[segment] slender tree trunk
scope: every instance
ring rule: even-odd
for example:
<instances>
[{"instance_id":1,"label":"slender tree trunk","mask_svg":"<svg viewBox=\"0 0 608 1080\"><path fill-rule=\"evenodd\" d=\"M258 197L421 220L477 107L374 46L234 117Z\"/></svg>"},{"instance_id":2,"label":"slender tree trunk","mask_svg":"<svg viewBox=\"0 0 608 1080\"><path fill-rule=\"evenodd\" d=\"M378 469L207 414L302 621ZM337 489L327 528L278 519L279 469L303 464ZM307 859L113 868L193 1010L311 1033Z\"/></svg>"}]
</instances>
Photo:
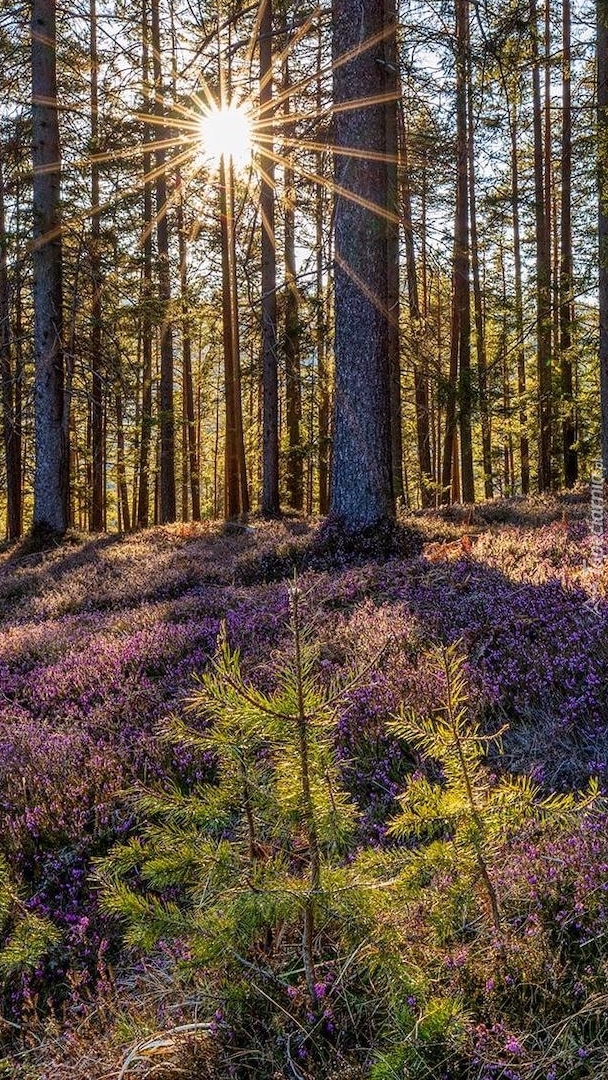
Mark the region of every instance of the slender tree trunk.
<instances>
[{"instance_id":1,"label":"slender tree trunk","mask_svg":"<svg viewBox=\"0 0 608 1080\"><path fill-rule=\"evenodd\" d=\"M538 487L541 492L549 490L552 482L551 459L552 424L552 394L551 251L549 225L546 214L546 199L543 130L540 85L540 62L538 52L538 20L536 0L531 0L531 25L533 37L533 68L532 72L534 151L536 262L537 318L537 350L539 397L539 458Z\"/></svg>"},{"instance_id":2,"label":"slender tree trunk","mask_svg":"<svg viewBox=\"0 0 608 1080\"><path fill-rule=\"evenodd\" d=\"M104 454L103 441L103 393L101 239L100 192L99 142L97 15L96 0L90 0L90 53L91 73L90 94L91 116L91 195L92 205L90 249L91 282L92 294L90 344L91 352L91 473L92 481L90 531L102 532L104 512L103 500L104 492L103 461Z\"/></svg>"},{"instance_id":3,"label":"slender tree trunk","mask_svg":"<svg viewBox=\"0 0 608 1080\"><path fill-rule=\"evenodd\" d=\"M572 203L571 176L572 172L572 117L571 94L571 13L570 0L562 0L563 44L562 77L562 96L563 106L562 121L561 212L560 291L560 352L562 407L563 411L562 430L565 486L571 488L578 478L578 455L575 445L577 438L573 392L572 345L573 304Z\"/></svg>"},{"instance_id":4,"label":"slender tree trunk","mask_svg":"<svg viewBox=\"0 0 608 1080\"><path fill-rule=\"evenodd\" d=\"M273 137L271 121L273 114L272 45L273 17L272 0L262 0L263 4L259 35L260 67L260 108L265 124L265 135L260 155L261 189L260 199L262 222L261 247L262 269L262 372L263 394L263 447L262 512L265 516L276 516L280 513L279 481L278 392L276 265L275 210L275 168L273 156Z\"/></svg>"},{"instance_id":5,"label":"slender tree trunk","mask_svg":"<svg viewBox=\"0 0 608 1080\"><path fill-rule=\"evenodd\" d=\"M474 502L471 421L470 330L470 281L467 128L466 77L468 34L467 0L456 0L456 109L457 131L457 182L455 228L449 382L447 395L442 476L442 502L450 502L450 490L454 491L453 472L457 403L459 410L462 474L462 497L465 502Z\"/></svg>"},{"instance_id":6,"label":"slender tree trunk","mask_svg":"<svg viewBox=\"0 0 608 1080\"><path fill-rule=\"evenodd\" d=\"M152 320L153 284L153 250L152 233L153 227L152 172L152 155L149 149L152 133L150 123L144 123L143 142L143 227L142 239L143 259L141 302L142 350L142 391L139 469L139 490L137 502L137 525L145 529L149 524L150 502L150 459L152 428L152 367L154 334ZM147 4L144 0L142 24L142 75L144 98L144 112L149 114L153 106L150 93L150 82L148 37L149 33Z\"/></svg>"},{"instance_id":7,"label":"slender tree trunk","mask_svg":"<svg viewBox=\"0 0 608 1080\"><path fill-rule=\"evenodd\" d=\"M457 295L459 306L459 423L461 447L462 485L462 498L465 503L475 502L472 439L471 329L470 306L470 249L469 226L467 120L467 77L469 42L469 23L468 0L456 0L457 23L456 30L457 55L456 59L457 81L457 156L458 198L456 234L458 238L458 248L456 276L459 284Z\"/></svg>"},{"instance_id":8,"label":"slender tree trunk","mask_svg":"<svg viewBox=\"0 0 608 1080\"><path fill-rule=\"evenodd\" d=\"M599 214L599 318L600 324L599 355L601 394L602 461L604 478L608 480L608 0L597 0L597 67L598 87L597 91Z\"/></svg>"},{"instance_id":9,"label":"slender tree trunk","mask_svg":"<svg viewBox=\"0 0 608 1080\"><path fill-rule=\"evenodd\" d=\"M526 395L526 367L525 358L521 236L519 202L519 182L517 121L514 115L510 125L511 129L512 200L513 246L515 289L515 318L517 341L516 347L518 378L518 393L520 436L520 462L522 495L528 495L530 484L530 458L528 432L528 419Z\"/></svg>"},{"instance_id":10,"label":"slender tree trunk","mask_svg":"<svg viewBox=\"0 0 608 1080\"><path fill-rule=\"evenodd\" d=\"M187 245L184 221L183 204L183 196L180 190L177 206L177 222L180 268L180 283L182 318L182 352L184 451L183 471L184 475L184 495L186 514L183 520L187 520L188 476L190 483L190 491L192 506L192 519L196 522L201 521L199 446L198 448L194 396L192 362L192 344L188 295L187 268ZM178 170L178 181L181 189L181 178Z\"/></svg>"},{"instance_id":11,"label":"slender tree trunk","mask_svg":"<svg viewBox=\"0 0 608 1080\"><path fill-rule=\"evenodd\" d=\"M235 404L235 377L232 305L231 270L229 255L229 248L232 243L233 224L231 208L231 195L227 188L227 168L223 157L220 163L220 212L222 239L223 319L224 380L225 398L225 440L224 511L226 519L238 517L242 512L240 493L240 476L237 440L237 426Z\"/></svg>"},{"instance_id":12,"label":"slender tree trunk","mask_svg":"<svg viewBox=\"0 0 608 1080\"><path fill-rule=\"evenodd\" d=\"M426 323L421 316L413 225L412 205L409 172L408 133L403 109L400 108L402 155L403 162L401 192L401 203L407 276L411 347L414 354L414 384L417 442L422 506L426 507L434 504L429 415L429 395L425 337Z\"/></svg>"},{"instance_id":13,"label":"slender tree trunk","mask_svg":"<svg viewBox=\"0 0 608 1080\"><path fill-rule=\"evenodd\" d=\"M324 187L321 181L324 175L325 165L323 149L317 150L316 169L320 181L316 185L316 294L317 312L316 321L317 381L319 401L318 422L319 512L325 516L329 509L330 408L329 372L326 337L327 331L326 309L327 305L324 271L324 244L325 208ZM322 30L320 25L318 33L317 60L317 111L321 112L323 101L322 74Z\"/></svg>"},{"instance_id":14,"label":"slender tree trunk","mask_svg":"<svg viewBox=\"0 0 608 1080\"><path fill-rule=\"evenodd\" d=\"M373 0L364 6L354 0L333 0L334 130L336 148L335 169L337 192L335 211L335 330L336 390L331 511L350 531L362 529L394 516L391 461L390 380L388 348L386 221L388 193L388 170L385 162L387 110L381 99L386 90L386 71L384 63L384 0ZM352 104L366 98L373 103L363 107ZM362 156L352 156L348 151L363 151Z\"/></svg>"},{"instance_id":15,"label":"slender tree trunk","mask_svg":"<svg viewBox=\"0 0 608 1080\"><path fill-rule=\"evenodd\" d=\"M7 535L10 540L16 540L21 534L22 510L21 472L21 443L20 428L17 423L15 403L15 386L11 326L11 310L7 258L7 238L5 218L4 179L2 165L2 147L0 143L0 374L2 390L2 419L6 474L7 496Z\"/></svg>"},{"instance_id":16,"label":"slender tree trunk","mask_svg":"<svg viewBox=\"0 0 608 1080\"><path fill-rule=\"evenodd\" d=\"M60 187L60 152L57 95L56 58L56 8L54 0L33 0L31 24L32 50L33 218L34 251L33 256L36 464L35 470L33 532L38 535L64 533L67 527L68 513L68 443L64 418L64 365L62 331L62 261Z\"/></svg>"},{"instance_id":17,"label":"slender tree trunk","mask_svg":"<svg viewBox=\"0 0 608 1080\"><path fill-rule=\"evenodd\" d=\"M388 330L391 412L392 480L394 498L402 503L405 499L403 458L401 367L400 334L400 266L399 173L398 168L399 140L398 110L396 103L400 96L400 84L398 66L396 1L385 0L385 24L387 31L385 42L386 90L394 94L394 99L386 104L386 148L388 179L388 207L392 216L387 219L387 253L388 269L387 308L389 321Z\"/></svg>"},{"instance_id":18,"label":"slender tree trunk","mask_svg":"<svg viewBox=\"0 0 608 1080\"><path fill-rule=\"evenodd\" d=\"M173 330L170 315L171 293L171 275L169 245L166 163L166 152L162 143L168 133L164 123L163 78L161 58L161 46L159 0L151 0L152 57L154 80L154 113L157 120L155 135L157 145L155 152L156 227L158 258L158 292L162 313L160 348L160 371L159 394L160 419L160 520L162 524L175 521L176 517L174 402L174 384Z\"/></svg>"},{"instance_id":19,"label":"slender tree trunk","mask_svg":"<svg viewBox=\"0 0 608 1080\"><path fill-rule=\"evenodd\" d=\"M125 443L123 409L122 374L118 374L115 386L115 405L117 429L117 484L123 531L130 532L131 523L125 461Z\"/></svg>"},{"instance_id":20,"label":"slender tree trunk","mask_svg":"<svg viewBox=\"0 0 608 1080\"><path fill-rule=\"evenodd\" d=\"M292 141L295 127L290 121L290 107L289 90L290 86L289 65L287 57L284 66L284 130L286 138L284 178L285 192L284 236L285 240L285 336L286 417L288 440L287 476L287 489L290 506L297 511L303 510L303 457L301 443L302 401L301 384L300 331L300 306L297 276L295 241L295 222L296 194Z\"/></svg>"},{"instance_id":21,"label":"slender tree trunk","mask_svg":"<svg viewBox=\"0 0 608 1080\"><path fill-rule=\"evenodd\" d=\"M469 56L467 82L468 139L471 263L473 286L474 311L479 393L479 405L482 434L482 448L485 498L490 500L493 496L491 417L488 392L487 361L482 293L480 273L479 251L477 221L477 207L473 99L473 90L471 60Z\"/></svg>"}]
</instances>

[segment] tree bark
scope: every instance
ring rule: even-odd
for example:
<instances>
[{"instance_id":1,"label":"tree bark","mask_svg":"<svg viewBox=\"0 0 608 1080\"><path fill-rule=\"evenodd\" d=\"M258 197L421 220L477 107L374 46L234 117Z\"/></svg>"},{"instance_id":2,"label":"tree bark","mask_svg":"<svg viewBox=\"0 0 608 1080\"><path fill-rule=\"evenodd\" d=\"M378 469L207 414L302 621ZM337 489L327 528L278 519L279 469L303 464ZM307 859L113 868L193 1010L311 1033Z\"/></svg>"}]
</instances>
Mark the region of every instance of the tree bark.
<instances>
[{"instance_id":1,"label":"tree bark","mask_svg":"<svg viewBox=\"0 0 608 1080\"><path fill-rule=\"evenodd\" d=\"M536 261L537 327L537 351L539 398L539 451L538 486L540 493L550 489L552 480L551 461L552 419L552 368L551 279L551 252L550 235L546 212L546 201L543 130L540 85L540 62L538 52L538 20L536 0L531 0L531 27L533 38L533 68L532 73L534 152Z\"/></svg>"},{"instance_id":2,"label":"tree bark","mask_svg":"<svg viewBox=\"0 0 608 1080\"><path fill-rule=\"evenodd\" d=\"M272 0L263 0L263 10L260 22L259 37L260 67L260 109L264 122L264 137L260 156L261 190L260 200L262 223L261 243L262 277L262 374L263 396L263 434L262 513L270 518L280 513L279 478L277 314L276 275L275 198L274 188L275 168L273 154L273 136L271 120L273 115L272 45L273 17Z\"/></svg>"},{"instance_id":3,"label":"tree bark","mask_svg":"<svg viewBox=\"0 0 608 1080\"><path fill-rule=\"evenodd\" d=\"M488 393L487 358L480 267L477 221L477 206L473 98L473 85L471 60L469 55L467 79L468 146L471 266L472 273L479 396L479 406L482 435L482 449L485 499L493 498L492 455L492 436L491 417Z\"/></svg>"},{"instance_id":4,"label":"tree bark","mask_svg":"<svg viewBox=\"0 0 608 1080\"><path fill-rule=\"evenodd\" d=\"M90 0L90 52L91 74L90 95L91 117L91 197L92 205L90 251L91 285L92 290L90 343L91 353L91 475L92 479L90 529L93 533L103 530L104 507L103 444L103 393L101 267L100 169L98 159L99 147L97 13L96 0Z\"/></svg>"},{"instance_id":5,"label":"tree bark","mask_svg":"<svg viewBox=\"0 0 608 1080\"><path fill-rule=\"evenodd\" d=\"M459 308L459 424L461 448L462 500L466 503L475 502L472 439L471 327L470 298L470 257L467 126L467 72L469 56L469 23L468 0L457 0L456 5L457 22L456 26L457 116L457 182L458 186L456 235L458 239L458 248L455 270L455 276L458 283L456 298Z\"/></svg>"},{"instance_id":6,"label":"tree bark","mask_svg":"<svg viewBox=\"0 0 608 1080\"><path fill-rule=\"evenodd\" d=\"M597 0L597 71L598 79L597 102L598 140L599 224L599 319L600 323L599 356L601 391L601 418L603 475L608 480L608 0Z\"/></svg>"},{"instance_id":7,"label":"tree bark","mask_svg":"<svg viewBox=\"0 0 608 1080\"><path fill-rule=\"evenodd\" d=\"M150 457L152 426L152 384L153 330L151 309L153 297L153 250L152 241L153 219L152 184L152 155L149 147L152 137L150 123L144 123L143 140L143 220L142 241L143 257L141 303L142 365L142 392L139 467L139 489L137 503L137 525L145 529L149 524L150 500L149 494L150 484ZM142 77L144 97L144 112L149 114L153 106L150 93L150 82L148 37L149 31L146 0L144 0L142 15Z\"/></svg>"},{"instance_id":8,"label":"tree bark","mask_svg":"<svg viewBox=\"0 0 608 1080\"><path fill-rule=\"evenodd\" d=\"M7 535L10 540L15 540L20 537L22 529L21 450L20 426L17 422L15 403L15 380L11 327L11 310L7 255L7 239L5 217L4 182L2 163L2 147L0 143L0 374L2 390L2 421L5 458L7 493Z\"/></svg>"},{"instance_id":9,"label":"tree bark","mask_svg":"<svg viewBox=\"0 0 608 1080\"><path fill-rule=\"evenodd\" d=\"M68 510L68 443L64 421L64 372L62 308L62 257L60 191L60 149L57 100L56 51L56 8L54 0L33 0L31 24L32 50L32 86L34 279L33 284L34 319L36 464L35 469L33 531L34 535L63 534L67 528Z\"/></svg>"},{"instance_id":10,"label":"tree bark","mask_svg":"<svg viewBox=\"0 0 608 1080\"><path fill-rule=\"evenodd\" d=\"M387 233L388 284L387 291L389 370L390 375L392 475L393 493L395 500L403 502L405 498L403 463L400 314L400 252L399 183L399 131L397 102L401 95L398 64L396 0L385 0L385 23L387 34L385 42L386 91L394 93L394 99L386 103L386 148L388 179L387 205L391 214L386 223Z\"/></svg>"},{"instance_id":11,"label":"tree bark","mask_svg":"<svg viewBox=\"0 0 608 1080\"><path fill-rule=\"evenodd\" d=\"M318 461L319 483L319 510L322 515L327 515L329 508L330 423L330 397L327 340L327 298L325 286L324 253L325 200L323 180L325 167L323 150L320 146L316 156L316 171L320 179L316 186L316 302L317 308L316 323L317 379L319 404L318 411ZM319 25L317 53L316 92L317 109L320 115L323 104L322 68L322 29Z\"/></svg>"},{"instance_id":12,"label":"tree bark","mask_svg":"<svg viewBox=\"0 0 608 1080\"><path fill-rule=\"evenodd\" d=\"M572 332L574 319L573 306L572 200L572 114L571 91L571 11L570 0L562 0L563 45L562 74L562 127L561 204L560 283L560 362L562 409L562 438L565 487L572 488L578 477L578 455L576 447L577 434L573 391Z\"/></svg>"},{"instance_id":13,"label":"tree bark","mask_svg":"<svg viewBox=\"0 0 608 1080\"><path fill-rule=\"evenodd\" d=\"M160 420L160 524L176 521L174 401L174 377L173 332L170 313L171 295L171 270L170 265L166 168L166 153L163 143L167 136L167 129L163 123L164 113L159 6L159 0L151 0L152 57L154 81L154 113L157 119L155 134L156 140L155 160L156 224L158 262L158 292L162 313L160 340L160 371L159 394Z\"/></svg>"},{"instance_id":14,"label":"tree bark","mask_svg":"<svg viewBox=\"0 0 608 1080\"><path fill-rule=\"evenodd\" d=\"M409 175L409 159L408 134L404 112L401 107L400 112L401 155L403 160L401 198L407 280L411 346L413 351L414 387L418 457L422 506L427 507L434 504L429 415L429 394L426 352L426 323L421 313L413 225L412 205Z\"/></svg>"},{"instance_id":15,"label":"tree bark","mask_svg":"<svg viewBox=\"0 0 608 1080\"><path fill-rule=\"evenodd\" d=\"M351 532L366 528L394 515L390 412L390 373L388 363L389 320L386 305L388 286L386 231L388 172L385 158L387 110L381 99L387 88L384 61L384 0L372 0L364 5L352 0L333 0L334 119L336 196L335 213L335 323L336 389L331 511ZM350 150L363 152L361 156L348 154ZM367 99L369 104L352 105Z\"/></svg>"},{"instance_id":16,"label":"tree bark","mask_svg":"<svg viewBox=\"0 0 608 1080\"><path fill-rule=\"evenodd\" d=\"M284 335L286 392L286 416L288 440L288 448L286 484L290 507L301 512L303 508L303 457L301 443L302 398L301 385L300 328L300 305L297 275L295 240L295 221L296 193L292 141L295 127L290 121L290 100L289 95L290 81L288 57L284 65L284 130L286 138L284 178L285 194L284 234L285 242L285 331Z\"/></svg>"}]
</instances>

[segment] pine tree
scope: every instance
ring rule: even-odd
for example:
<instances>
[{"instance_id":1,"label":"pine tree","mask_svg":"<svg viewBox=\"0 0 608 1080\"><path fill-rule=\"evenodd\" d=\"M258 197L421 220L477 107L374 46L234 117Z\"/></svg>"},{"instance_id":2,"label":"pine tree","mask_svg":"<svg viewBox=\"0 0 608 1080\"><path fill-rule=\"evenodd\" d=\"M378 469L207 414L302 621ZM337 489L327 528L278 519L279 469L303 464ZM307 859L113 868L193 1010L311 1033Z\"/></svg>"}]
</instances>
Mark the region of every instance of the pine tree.
<instances>
[{"instance_id":1,"label":"pine tree","mask_svg":"<svg viewBox=\"0 0 608 1080\"><path fill-rule=\"evenodd\" d=\"M496 783L485 763L490 745L499 746L504 729L491 735L482 734L479 723L471 713L464 654L458 642L438 651L437 670L444 680L445 690L439 707L427 716L419 716L412 710L405 710L390 725L392 731L425 759L431 759L441 766L442 782L433 782L423 774L414 775L399 800L400 812L390 825L389 833L400 839L415 839L427 842L410 857L407 872L412 881L429 880L419 872L449 867L454 870L463 894L469 896L480 888L495 932L500 935L502 931L500 900L493 878L492 867L501 848L525 823L549 818L554 822L561 816L571 814L583 804L573 794L541 796L538 788L528 777L505 775ZM596 790L592 785L588 799L596 798ZM437 903L445 906L445 899L440 896Z\"/></svg>"},{"instance_id":2,"label":"pine tree","mask_svg":"<svg viewBox=\"0 0 608 1080\"><path fill-rule=\"evenodd\" d=\"M292 962L299 952L310 1002L316 1001L316 942L320 927L338 920L339 912L357 907L357 885L340 865L357 822L356 809L342 784L334 744L338 704L347 688L323 688L315 672L318 650L301 624L301 591L296 583L290 591L293 658L278 672L275 691L264 694L244 678L238 651L232 651L223 632L211 670L202 676L189 701L186 717L173 717L163 728L164 738L214 758L216 779L192 792L142 791L137 804L144 821L141 835L118 847L99 865L104 908L126 921L128 942L150 950L163 937L186 939L195 965L213 970L229 982L235 967L260 959L272 970ZM343 932L353 934L353 910ZM135 886L132 871L137 871L143 888ZM169 887L179 899L162 897Z\"/></svg>"},{"instance_id":3,"label":"pine tree","mask_svg":"<svg viewBox=\"0 0 608 1080\"><path fill-rule=\"evenodd\" d=\"M26 906L5 859L0 856L0 976L7 977L24 969L36 966L48 951L59 939L59 932L48 920L29 910Z\"/></svg>"}]
</instances>

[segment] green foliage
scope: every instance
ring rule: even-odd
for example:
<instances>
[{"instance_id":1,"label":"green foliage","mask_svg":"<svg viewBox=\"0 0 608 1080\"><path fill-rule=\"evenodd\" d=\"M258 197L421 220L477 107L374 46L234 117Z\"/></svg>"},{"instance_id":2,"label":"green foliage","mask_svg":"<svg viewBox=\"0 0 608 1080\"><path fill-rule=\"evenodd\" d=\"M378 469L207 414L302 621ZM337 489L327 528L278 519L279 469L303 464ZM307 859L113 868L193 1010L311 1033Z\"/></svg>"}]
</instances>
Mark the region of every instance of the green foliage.
<instances>
[{"instance_id":1,"label":"green foliage","mask_svg":"<svg viewBox=\"0 0 608 1080\"><path fill-rule=\"evenodd\" d=\"M301 592L296 583L290 591L293 658L277 671L274 691L263 693L243 677L239 653L231 649L223 631L210 670L198 679L183 716L170 718L163 727L162 737L215 759L215 779L191 792L147 790L139 792L137 802L142 824L140 835L115 848L98 866L103 907L124 921L128 941L147 950L163 939L183 939L197 968L213 969L227 981L244 964L259 963L275 976L283 965L293 968L299 950L310 1000L315 1001L315 957L317 928L340 928L355 938L369 927L368 897L339 866L357 823L357 812L342 783L334 748L337 707L347 687L323 687L316 674L317 648L301 626Z\"/></svg>"},{"instance_id":2,"label":"green foliage","mask_svg":"<svg viewBox=\"0 0 608 1080\"><path fill-rule=\"evenodd\" d=\"M36 966L48 951L59 939L59 932L49 921L28 910L13 879L6 860L0 856L0 975L5 977Z\"/></svg>"},{"instance_id":3,"label":"green foliage","mask_svg":"<svg viewBox=\"0 0 608 1080\"><path fill-rule=\"evenodd\" d=\"M471 715L464 656L459 642L438 651L437 668L445 687L443 700L430 716L420 716L412 710L405 710L390 725L394 733L425 758L437 762L441 766L442 782L432 782L421 773L412 778L400 800L400 813L391 823L389 833L398 838L426 841L426 845L418 848L406 872L413 887L423 887L429 880L429 874L454 871L456 876L444 892L439 920L450 926L452 906L461 916L473 889L480 885L487 900L495 930L501 932L500 904L491 875L491 863L506 842L525 825L550 819L554 823L568 817L598 796L593 784L585 801L570 794L554 794L542 798L539 788L526 777L506 775L496 780L485 765L489 745L500 746L503 730L488 736L482 734L477 720Z\"/></svg>"}]
</instances>

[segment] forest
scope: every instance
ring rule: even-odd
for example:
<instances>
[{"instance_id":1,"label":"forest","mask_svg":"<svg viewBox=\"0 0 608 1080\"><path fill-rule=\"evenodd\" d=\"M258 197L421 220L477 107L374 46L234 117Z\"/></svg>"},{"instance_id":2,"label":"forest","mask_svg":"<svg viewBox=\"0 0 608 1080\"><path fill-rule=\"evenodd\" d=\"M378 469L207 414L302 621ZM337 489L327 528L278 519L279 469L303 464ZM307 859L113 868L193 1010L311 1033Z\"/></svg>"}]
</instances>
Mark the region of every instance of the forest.
<instances>
[{"instance_id":1,"label":"forest","mask_svg":"<svg viewBox=\"0 0 608 1080\"><path fill-rule=\"evenodd\" d=\"M335 0L317 5L291 0L4 0L0 12L0 1078L31 1080L596 1080L608 1075L608 583L605 512L608 471L608 0Z\"/></svg>"}]
</instances>

